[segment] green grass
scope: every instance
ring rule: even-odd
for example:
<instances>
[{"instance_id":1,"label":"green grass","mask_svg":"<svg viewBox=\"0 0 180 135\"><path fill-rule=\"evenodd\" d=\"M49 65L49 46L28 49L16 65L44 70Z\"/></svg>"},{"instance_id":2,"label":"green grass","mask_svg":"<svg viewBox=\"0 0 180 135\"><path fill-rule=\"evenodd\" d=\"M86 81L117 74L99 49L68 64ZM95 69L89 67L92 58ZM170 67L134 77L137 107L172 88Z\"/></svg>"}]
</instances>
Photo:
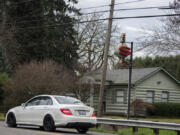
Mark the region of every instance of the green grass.
<instances>
[{"instance_id":1,"label":"green grass","mask_svg":"<svg viewBox=\"0 0 180 135\"><path fill-rule=\"evenodd\" d=\"M139 128L137 133L132 133L132 128L123 128L118 130L117 132L105 129L103 126L98 127L100 128L94 128L89 131L99 132L108 133L119 135L154 135L153 131L152 129L140 128ZM159 135L176 135L178 134L174 131L166 130L160 130L159 133Z\"/></svg>"},{"instance_id":2,"label":"green grass","mask_svg":"<svg viewBox=\"0 0 180 135\"><path fill-rule=\"evenodd\" d=\"M132 128L120 128L117 132L110 130L112 129L109 125L109 128L101 126L100 127L91 129L91 131L101 132L106 133L110 133L118 135L154 135L153 130L151 129L143 128L139 128L137 133L132 133ZM151 121L160 122L165 122L180 123L180 118L173 118L157 117L151 117L149 118L132 118L130 119L139 120ZM159 130L159 135L176 135L178 134L174 131L166 130ZM121 119L126 119L126 117L114 116L102 116L106 118Z\"/></svg>"},{"instance_id":3,"label":"green grass","mask_svg":"<svg viewBox=\"0 0 180 135\"><path fill-rule=\"evenodd\" d=\"M4 115L0 113L0 121L4 121L5 120L5 116Z\"/></svg>"},{"instance_id":4,"label":"green grass","mask_svg":"<svg viewBox=\"0 0 180 135\"><path fill-rule=\"evenodd\" d=\"M90 131L99 132L108 133L113 134L117 134L117 132L112 130L108 130L103 127L104 126L100 126L97 128L91 128Z\"/></svg>"},{"instance_id":5,"label":"green grass","mask_svg":"<svg viewBox=\"0 0 180 135\"><path fill-rule=\"evenodd\" d=\"M118 130L117 134L120 135L154 135L153 130L151 129L139 128L138 132L133 134L132 132L132 128L125 128L127 129ZM159 133L159 135L176 135L178 134L174 131L166 130L160 130Z\"/></svg>"}]
</instances>

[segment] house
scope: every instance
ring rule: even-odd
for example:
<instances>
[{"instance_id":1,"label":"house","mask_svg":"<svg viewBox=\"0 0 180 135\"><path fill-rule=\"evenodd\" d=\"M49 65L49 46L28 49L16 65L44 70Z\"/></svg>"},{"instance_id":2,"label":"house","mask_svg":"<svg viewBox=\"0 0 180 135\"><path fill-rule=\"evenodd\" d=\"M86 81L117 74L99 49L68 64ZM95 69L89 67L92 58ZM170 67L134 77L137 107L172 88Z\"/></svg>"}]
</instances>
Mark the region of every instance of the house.
<instances>
[{"instance_id":1,"label":"house","mask_svg":"<svg viewBox=\"0 0 180 135\"><path fill-rule=\"evenodd\" d=\"M135 100L136 99L140 99L146 102L152 103L155 102L171 102L180 103L180 82L177 80L169 73L164 69L160 67L155 67L157 68L149 68L133 69L132 72L132 81L131 98L131 102ZM127 69L120 69L118 70L108 70L107 73L105 88L104 101L103 100L104 109L104 113L107 114L125 114L127 111L127 103L128 99L127 99L129 74L129 70ZM95 85L100 85L101 81L101 71L97 71L91 74L87 74L83 79ZM94 96L93 98L91 95L90 101L90 105L96 108L97 106L98 100L98 96Z\"/></svg>"}]
</instances>

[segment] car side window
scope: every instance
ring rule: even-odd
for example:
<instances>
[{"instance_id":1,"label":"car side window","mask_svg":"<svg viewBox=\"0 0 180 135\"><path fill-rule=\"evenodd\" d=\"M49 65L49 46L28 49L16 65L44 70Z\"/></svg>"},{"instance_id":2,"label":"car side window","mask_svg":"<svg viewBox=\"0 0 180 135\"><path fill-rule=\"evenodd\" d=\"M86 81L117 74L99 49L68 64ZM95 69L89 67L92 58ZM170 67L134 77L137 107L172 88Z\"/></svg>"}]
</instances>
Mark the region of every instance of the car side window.
<instances>
[{"instance_id":1,"label":"car side window","mask_svg":"<svg viewBox=\"0 0 180 135\"><path fill-rule=\"evenodd\" d=\"M41 97L40 104L41 105L53 105L53 102L51 98L49 97Z\"/></svg>"},{"instance_id":2,"label":"car side window","mask_svg":"<svg viewBox=\"0 0 180 135\"><path fill-rule=\"evenodd\" d=\"M31 100L25 105L28 106L36 106L40 104L40 98L35 98Z\"/></svg>"}]
</instances>

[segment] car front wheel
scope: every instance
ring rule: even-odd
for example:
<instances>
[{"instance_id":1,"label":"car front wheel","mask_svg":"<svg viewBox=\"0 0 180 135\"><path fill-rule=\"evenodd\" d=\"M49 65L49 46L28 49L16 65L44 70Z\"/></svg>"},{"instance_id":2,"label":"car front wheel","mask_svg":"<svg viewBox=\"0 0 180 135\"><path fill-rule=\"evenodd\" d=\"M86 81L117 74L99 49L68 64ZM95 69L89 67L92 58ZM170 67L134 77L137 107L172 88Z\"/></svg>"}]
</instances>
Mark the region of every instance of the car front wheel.
<instances>
[{"instance_id":1,"label":"car front wheel","mask_svg":"<svg viewBox=\"0 0 180 135\"><path fill-rule=\"evenodd\" d=\"M46 131L54 131L55 129L54 121L52 117L50 115L46 115L48 116L45 116L43 123L43 129Z\"/></svg>"},{"instance_id":2,"label":"car front wheel","mask_svg":"<svg viewBox=\"0 0 180 135\"><path fill-rule=\"evenodd\" d=\"M88 131L88 128L84 128L83 126L83 128L79 127L80 128L76 128L79 133L84 134Z\"/></svg>"},{"instance_id":3,"label":"car front wheel","mask_svg":"<svg viewBox=\"0 0 180 135\"><path fill-rule=\"evenodd\" d=\"M9 113L7 117L7 126L10 127L16 127L17 126L16 123L16 119L14 114L13 113Z\"/></svg>"}]
</instances>

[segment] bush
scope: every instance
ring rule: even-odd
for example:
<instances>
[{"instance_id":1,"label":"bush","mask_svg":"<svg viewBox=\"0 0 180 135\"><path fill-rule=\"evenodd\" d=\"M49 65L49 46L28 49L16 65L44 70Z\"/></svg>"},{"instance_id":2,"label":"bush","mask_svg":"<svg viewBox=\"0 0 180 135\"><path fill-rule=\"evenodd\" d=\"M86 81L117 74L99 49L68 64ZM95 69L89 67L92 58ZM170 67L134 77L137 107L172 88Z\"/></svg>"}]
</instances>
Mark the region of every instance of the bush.
<instances>
[{"instance_id":1,"label":"bush","mask_svg":"<svg viewBox=\"0 0 180 135\"><path fill-rule=\"evenodd\" d=\"M180 117L180 103L154 103L155 109L154 111L150 113L151 115L158 116L174 117Z\"/></svg>"},{"instance_id":2,"label":"bush","mask_svg":"<svg viewBox=\"0 0 180 135\"><path fill-rule=\"evenodd\" d=\"M4 102L7 105L18 105L26 101L30 98L36 95L45 94L58 94L66 93L68 90L70 86L68 85L72 84L72 75L63 67L52 61L48 60L46 61L40 62L32 61L32 62L21 65L18 66L15 70L15 72L9 80L4 84L3 88L6 96Z\"/></svg>"}]
</instances>

